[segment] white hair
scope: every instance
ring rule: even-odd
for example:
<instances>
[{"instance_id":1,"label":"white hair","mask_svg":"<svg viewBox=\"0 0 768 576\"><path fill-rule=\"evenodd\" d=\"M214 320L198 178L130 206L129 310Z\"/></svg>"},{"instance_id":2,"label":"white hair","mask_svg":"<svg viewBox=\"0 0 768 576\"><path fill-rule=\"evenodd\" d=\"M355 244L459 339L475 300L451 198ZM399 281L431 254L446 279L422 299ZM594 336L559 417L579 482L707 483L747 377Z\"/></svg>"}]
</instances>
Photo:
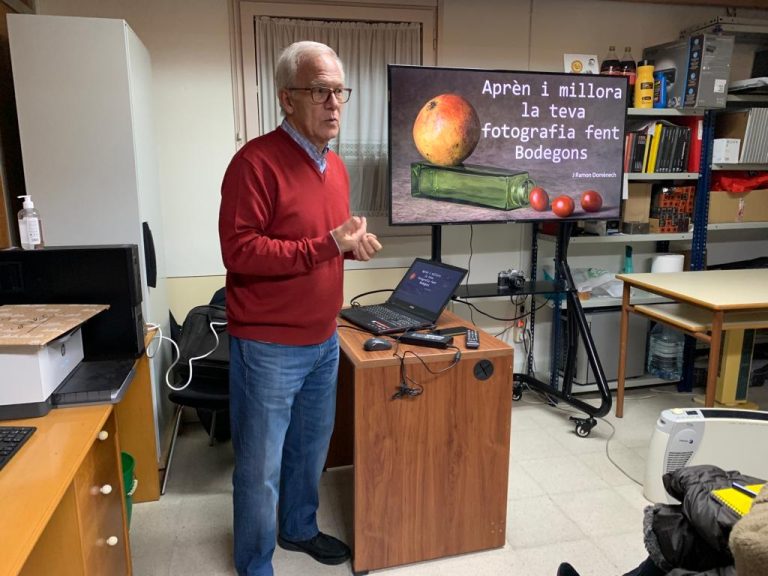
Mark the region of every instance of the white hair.
<instances>
[{"instance_id":1,"label":"white hair","mask_svg":"<svg viewBox=\"0 0 768 576\"><path fill-rule=\"evenodd\" d=\"M299 68L304 61L321 56L329 56L335 60L341 72L341 79L344 80L344 68L339 57L330 46L308 40L303 40L299 42L295 42L280 53L275 70L275 88L278 94L278 101L280 105L280 113L285 115L282 102L279 97L280 91L294 86Z\"/></svg>"},{"instance_id":2,"label":"white hair","mask_svg":"<svg viewBox=\"0 0 768 576\"><path fill-rule=\"evenodd\" d=\"M293 86L295 81L299 66L308 59L323 55L328 55L335 59L342 73L342 79L344 76L343 65L335 51L327 45L312 41L300 41L292 44L283 50L278 59L275 74L275 86L277 90L286 89Z\"/></svg>"}]
</instances>

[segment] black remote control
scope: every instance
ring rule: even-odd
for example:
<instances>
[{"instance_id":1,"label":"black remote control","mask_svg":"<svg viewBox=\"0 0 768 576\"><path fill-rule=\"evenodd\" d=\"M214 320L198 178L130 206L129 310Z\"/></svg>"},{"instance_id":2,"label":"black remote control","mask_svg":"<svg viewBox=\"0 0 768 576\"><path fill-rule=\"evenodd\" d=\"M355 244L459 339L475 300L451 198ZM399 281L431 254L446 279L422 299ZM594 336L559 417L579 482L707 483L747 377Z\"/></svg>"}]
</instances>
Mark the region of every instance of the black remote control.
<instances>
[{"instance_id":1,"label":"black remote control","mask_svg":"<svg viewBox=\"0 0 768 576\"><path fill-rule=\"evenodd\" d=\"M438 348L446 348L454 341L452 336L415 332L406 332L398 337L397 339L400 343L417 345L422 346Z\"/></svg>"},{"instance_id":2,"label":"black remote control","mask_svg":"<svg viewBox=\"0 0 768 576\"><path fill-rule=\"evenodd\" d=\"M471 329L467 329L465 337L465 347L469 349L475 349L479 348L479 336L478 331Z\"/></svg>"}]
</instances>

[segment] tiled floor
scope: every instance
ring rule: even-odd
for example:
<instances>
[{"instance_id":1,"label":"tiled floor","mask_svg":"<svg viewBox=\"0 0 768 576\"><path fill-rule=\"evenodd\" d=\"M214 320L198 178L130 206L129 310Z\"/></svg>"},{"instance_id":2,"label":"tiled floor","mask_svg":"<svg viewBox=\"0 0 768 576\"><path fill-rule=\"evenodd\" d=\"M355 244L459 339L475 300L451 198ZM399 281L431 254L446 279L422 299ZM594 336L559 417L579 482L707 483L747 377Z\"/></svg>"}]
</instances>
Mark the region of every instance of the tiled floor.
<instances>
[{"instance_id":1,"label":"tiled floor","mask_svg":"<svg viewBox=\"0 0 768 576\"><path fill-rule=\"evenodd\" d=\"M501 549L373 572L385 576L513 576L555 576L559 562L569 561L585 576L618 576L634 567L646 557L642 536L642 510L647 504L639 484L644 476L647 445L660 411L665 408L695 406L691 394L676 394L674 387L629 390L623 420L607 415L585 440L576 436L567 413L571 407L556 408L543 404L534 392L525 392L523 399L512 406L511 453L507 513L507 544ZM209 448L203 428L194 421L182 427L167 492L158 502L134 505L131 532L134 572L138 576L211 576L235 574L231 559L232 537L231 469L234 461L230 442ZM352 469L346 468L328 471L323 479L319 520L321 529L349 541L352 528ZM350 563L332 567L320 565L305 555L276 549L274 561L277 576L323 576L352 574ZM751 389L749 399L768 407L768 386ZM631 479L610 462L608 456L628 473Z\"/></svg>"}]
</instances>

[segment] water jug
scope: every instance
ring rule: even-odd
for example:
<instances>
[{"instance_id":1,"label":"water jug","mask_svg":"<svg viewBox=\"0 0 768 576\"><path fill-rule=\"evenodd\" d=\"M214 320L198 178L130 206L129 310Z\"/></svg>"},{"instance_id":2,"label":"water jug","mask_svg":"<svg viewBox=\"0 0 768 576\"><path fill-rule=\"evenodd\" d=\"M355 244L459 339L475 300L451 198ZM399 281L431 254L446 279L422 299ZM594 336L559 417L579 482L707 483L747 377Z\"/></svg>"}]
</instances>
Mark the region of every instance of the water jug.
<instances>
[{"instance_id":1,"label":"water jug","mask_svg":"<svg viewBox=\"0 0 768 576\"><path fill-rule=\"evenodd\" d=\"M646 369L649 374L665 380L677 381L682 378L682 367L684 340L684 335L679 331L658 322L650 332L647 363Z\"/></svg>"}]
</instances>

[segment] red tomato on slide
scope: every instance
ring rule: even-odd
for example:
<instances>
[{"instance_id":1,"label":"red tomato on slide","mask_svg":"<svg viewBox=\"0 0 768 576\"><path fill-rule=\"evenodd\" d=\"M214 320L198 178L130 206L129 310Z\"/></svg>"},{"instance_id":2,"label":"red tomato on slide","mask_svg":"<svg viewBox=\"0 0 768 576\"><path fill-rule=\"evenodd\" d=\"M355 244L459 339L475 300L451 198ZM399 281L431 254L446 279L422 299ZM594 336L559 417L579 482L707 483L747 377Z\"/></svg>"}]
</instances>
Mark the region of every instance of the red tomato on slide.
<instances>
[{"instance_id":1,"label":"red tomato on slide","mask_svg":"<svg viewBox=\"0 0 768 576\"><path fill-rule=\"evenodd\" d=\"M601 195L597 191L591 190L587 190L582 193L580 202L583 209L587 212L596 212L601 209L603 202Z\"/></svg>"},{"instance_id":2,"label":"red tomato on slide","mask_svg":"<svg viewBox=\"0 0 768 576\"><path fill-rule=\"evenodd\" d=\"M556 216L564 218L569 216L573 213L575 206L573 199L565 195L561 195L554 199L552 203L552 210Z\"/></svg>"},{"instance_id":3,"label":"red tomato on slide","mask_svg":"<svg viewBox=\"0 0 768 576\"><path fill-rule=\"evenodd\" d=\"M537 186L532 188L529 194L529 203L534 210L541 212L547 210L549 207L549 197L547 193L543 188Z\"/></svg>"}]
</instances>

